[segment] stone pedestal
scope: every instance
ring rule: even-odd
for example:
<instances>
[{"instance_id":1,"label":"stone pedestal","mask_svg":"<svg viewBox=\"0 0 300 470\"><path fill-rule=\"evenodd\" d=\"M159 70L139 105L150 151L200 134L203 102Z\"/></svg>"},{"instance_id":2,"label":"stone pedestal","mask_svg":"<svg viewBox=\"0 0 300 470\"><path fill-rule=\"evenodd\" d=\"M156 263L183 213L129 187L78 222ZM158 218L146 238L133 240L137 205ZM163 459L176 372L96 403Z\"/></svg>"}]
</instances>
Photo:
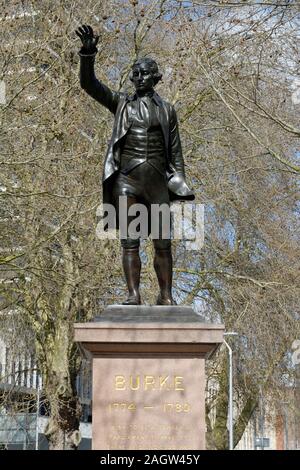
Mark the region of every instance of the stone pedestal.
<instances>
[{"instance_id":1,"label":"stone pedestal","mask_svg":"<svg viewBox=\"0 0 300 470\"><path fill-rule=\"evenodd\" d=\"M93 359L93 402L92 445L93 449L111 450L124 450L151 449L162 450L205 449L205 362L223 340L224 326L204 323L202 318L195 313L191 307L179 306L121 306L115 305L107 308L93 323L75 323L75 339L79 344L83 354Z\"/></svg>"}]
</instances>

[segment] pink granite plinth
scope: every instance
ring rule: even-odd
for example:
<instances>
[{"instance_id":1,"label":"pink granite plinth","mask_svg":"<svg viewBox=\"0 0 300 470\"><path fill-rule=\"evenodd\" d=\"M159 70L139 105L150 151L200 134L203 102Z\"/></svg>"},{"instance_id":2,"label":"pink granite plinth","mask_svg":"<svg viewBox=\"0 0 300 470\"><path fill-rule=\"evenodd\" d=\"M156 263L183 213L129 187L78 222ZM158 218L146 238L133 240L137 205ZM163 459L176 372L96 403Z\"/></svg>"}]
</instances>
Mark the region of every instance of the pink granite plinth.
<instances>
[{"instance_id":1,"label":"pink granite plinth","mask_svg":"<svg viewBox=\"0 0 300 470\"><path fill-rule=\"evenodd\" d=\"M200 317L189 307L153 307L109 306L95 322L75 324L75 341L79 342L83 354L93 359L93 396L92 449L123 450L151 449L162 450L205 449L205 361L217 348L223 340L224 326L204 323Z\"/></svg>"}]
</instances>

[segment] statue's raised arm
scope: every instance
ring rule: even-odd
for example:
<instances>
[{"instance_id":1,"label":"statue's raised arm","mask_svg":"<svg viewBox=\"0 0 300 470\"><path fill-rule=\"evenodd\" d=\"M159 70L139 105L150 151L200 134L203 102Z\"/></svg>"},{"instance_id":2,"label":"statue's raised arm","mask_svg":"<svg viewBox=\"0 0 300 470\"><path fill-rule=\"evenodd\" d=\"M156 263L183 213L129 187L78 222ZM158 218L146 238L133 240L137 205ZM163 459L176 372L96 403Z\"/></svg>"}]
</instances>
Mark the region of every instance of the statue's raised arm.
<instances>
[{"instance_id":1,"label":"statue's raised arm","mask_svg":"<svg viewBox=\"0 0 300 470\"><path fill-rule=\"evenodd\" d=\"M96 55L98 51L97 46L99 40L99 36L95 36L92 27L88 25L83 25L75 31L81 40L82 46L79 52L80 60L80 72L79 74L81 87L91 96L100 103L107 108L114 114L115 114L120 97L119 93L113 91L96 78L94 70L94 64Z\"/></svg>"}]
</instances>

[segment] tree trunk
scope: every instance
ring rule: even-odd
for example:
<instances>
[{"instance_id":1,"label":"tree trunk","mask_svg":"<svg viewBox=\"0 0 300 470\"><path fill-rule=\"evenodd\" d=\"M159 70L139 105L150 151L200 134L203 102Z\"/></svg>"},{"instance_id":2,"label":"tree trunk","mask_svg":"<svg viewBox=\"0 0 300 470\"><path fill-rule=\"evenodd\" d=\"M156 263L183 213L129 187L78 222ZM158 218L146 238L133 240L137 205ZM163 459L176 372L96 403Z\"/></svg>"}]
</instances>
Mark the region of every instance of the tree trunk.
<instances>
[{"instance_id":1,"label":"tree trunk","mask_svg":"<svg viewBox=\"0 0 300 470\"><path fill-rule=\"evenodd\" d=\"M56 450L76 449L80 442L81 438L79 430L81 411L81 407L76 389L76 378L78 371L77 356L73 346L73 331L72 326L63 321L57 320L55 336L48 344L45 368L45 378L44 389L48 400L50 411L49 421L46 429L45 434L49 442L49 449Z\"/></svg>"},{"instance_id":2,"label":"tree trunk","mask_svg":"<svg viewBox=\"0 0 300 470\"><path fill-rule=\"evenodd\" d=\"M49 443L49 450L76 450L81 440L81 435L79 430L80 416L81 408L77 397L70 397L67 399L58 395L55 397L51 398L50 403L51 414L45 433Z\"/></svg>"}]
</instances>

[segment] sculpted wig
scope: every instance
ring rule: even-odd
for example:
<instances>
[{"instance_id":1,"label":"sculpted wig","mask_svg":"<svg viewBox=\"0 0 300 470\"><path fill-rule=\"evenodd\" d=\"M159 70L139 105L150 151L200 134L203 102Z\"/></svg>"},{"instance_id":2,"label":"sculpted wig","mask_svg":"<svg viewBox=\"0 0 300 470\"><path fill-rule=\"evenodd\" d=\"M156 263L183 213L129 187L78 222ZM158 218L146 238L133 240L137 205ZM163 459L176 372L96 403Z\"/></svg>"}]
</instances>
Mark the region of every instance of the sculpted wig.
<instances>
[{"instance_id":1,"label":"sculpted wig","mask_svg":"<svg viewBox=\"0 0 300 470\"><path fill-rule=\"evenodd\" d=\"M162 73L160 73L156 61L148 57L143 57L145 58L141 58L134 62L132 66L132 70L129 77L132 82L132 72L135 67L140 65L143 64L147 64L149 67L153 78L155 83L154 82L155 86L162 78Z\"/></svg>"}]
</instances>

